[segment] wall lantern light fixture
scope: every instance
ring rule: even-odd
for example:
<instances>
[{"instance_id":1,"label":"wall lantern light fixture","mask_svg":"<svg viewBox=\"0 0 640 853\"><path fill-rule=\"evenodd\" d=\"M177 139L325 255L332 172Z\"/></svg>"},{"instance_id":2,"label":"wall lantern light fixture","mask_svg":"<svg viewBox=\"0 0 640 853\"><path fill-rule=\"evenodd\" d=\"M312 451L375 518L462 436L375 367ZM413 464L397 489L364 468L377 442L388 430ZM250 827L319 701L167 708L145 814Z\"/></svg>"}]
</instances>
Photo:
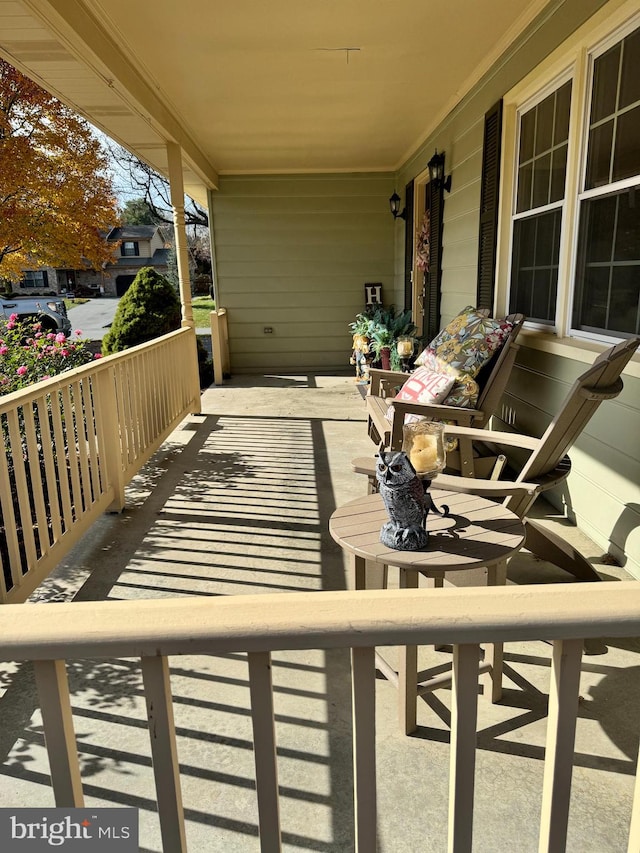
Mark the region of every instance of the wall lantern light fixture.
<instances>
[{"instance_id":1,"label":"wall lantern light fixture","mask_svg":"<svg viewBox=\"0 0 640 853\"><path fill-rule=\"evenodd\" d=\"M427 165L429 170L430 180L433 185L434 189L442 188L448 192L451 192L451 174L445 178L444 171L444 166L445 156L444 152L440 153L436 149L434 154Z\"/></svg>"},{"instance_id":2,"label":"wall lantern light fixture","mask_svg":"<svg viewBox=\"0 0 640 853\"><path fill-rule=\"evenodd\" d=\"M389 199L390 210L392 215L393 215L394 219L400 218L406 220L406 207L400 211L401 198L395 191Z\"/></svg>"}]
</instances>

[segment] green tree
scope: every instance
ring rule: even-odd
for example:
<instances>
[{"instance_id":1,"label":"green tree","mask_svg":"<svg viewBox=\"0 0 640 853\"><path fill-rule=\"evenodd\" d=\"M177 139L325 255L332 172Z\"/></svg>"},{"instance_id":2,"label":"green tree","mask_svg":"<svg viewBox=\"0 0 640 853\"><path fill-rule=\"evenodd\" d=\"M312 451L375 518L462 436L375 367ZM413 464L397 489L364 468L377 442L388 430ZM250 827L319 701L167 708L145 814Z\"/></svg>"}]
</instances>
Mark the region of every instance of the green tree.
<instances>
[{"instance_id":1,"label":"green tree","mask_svg":"<svg viewBox=\"0 0 640 853\"><path fill-rule=\"evenodd\" d=\"M176 290L168 280L151 267L143 267L138 273L119 303L111 328L102 340L102 353L106 355L121 351L163 335L180 328L181 320L181 307Z\"/></svg>"},{"instance_id":2,"label":"green tree","mask_svg":"<svg viewBox=\"0 0 640 853\"><path fill-rule=\"evenodd\" d=\"M120 212L120 217L123 224L130 225L158 225L165 221L157 215L144 198L136 198L127 201L122 208Z\"/></svg>"}]
</instances>

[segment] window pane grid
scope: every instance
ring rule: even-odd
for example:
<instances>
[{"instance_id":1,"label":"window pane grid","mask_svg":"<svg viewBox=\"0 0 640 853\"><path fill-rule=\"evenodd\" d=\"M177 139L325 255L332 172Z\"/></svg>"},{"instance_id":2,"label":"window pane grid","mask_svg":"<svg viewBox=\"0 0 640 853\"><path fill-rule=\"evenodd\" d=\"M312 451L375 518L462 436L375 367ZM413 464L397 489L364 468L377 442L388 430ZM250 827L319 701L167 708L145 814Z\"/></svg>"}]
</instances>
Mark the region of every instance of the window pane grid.
<instances>
[{"instance_id":1,"label":"window pane grid","mask_svg":"<svg viewBox=\"0 0 640 853\"><path fill-rule=\"evenodd\" d=\"M560 239L560 225L562 217L562 207L556 207L546 212L520 218L514 222L513 253L510 312L523 312L529 320L549 325L555 323L555 309L557 290Z\"/></svg>"},{"instance_id":2,"label":"window pane grid","mask_svg":"<svg viewBox=\"0 0 640 853\"><path fill-rule=\"evenodd\" d=\"M640 211L636 204L637 186L612 195L600 196L582 202L579 235L579 263L573 324L576 329L601 334L614 333L624 337L640 332Z\"/></svg>"},{"instance_id":3,"label":"window pane grid","mask_svg":"<svg viewBox=\"0 0 640 853\"><path fill-rule=\"evenodd\" d=\"M571 80L550 94L545 99L522 115L520 122L520 140L518 164L518 184L516 204L516 213L543 207L551 202L563 200L566 170L566 153L568 134L568 119L570 99Z\"/></svg>"},{"instance_id":4,"label":"window pane grid","mask_svg":"<svg viewBox=\"0 0 640 853\"><path fill-rule=\"evenodd\" d=\"M585 189L601 187L640 173L640 92L634 83L640 73L640 63L637 56L640 43L640 28L594 61L594 66L589 127Z\"/></svg>"}]
</instances>

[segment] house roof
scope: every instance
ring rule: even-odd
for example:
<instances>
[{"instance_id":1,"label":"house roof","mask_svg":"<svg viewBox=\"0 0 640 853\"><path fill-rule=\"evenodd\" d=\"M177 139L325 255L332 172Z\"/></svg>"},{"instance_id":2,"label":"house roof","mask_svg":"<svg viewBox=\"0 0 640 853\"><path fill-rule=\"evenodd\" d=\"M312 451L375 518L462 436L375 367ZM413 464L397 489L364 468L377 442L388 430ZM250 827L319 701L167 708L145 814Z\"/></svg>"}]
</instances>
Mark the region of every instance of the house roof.
<instances>
[{"instance_id":1,"label":"house roof","mask_svg":"<svg viewBox=\"0 0 640 853\"><path fill-rule=\"evenodd\" d=\"M388 171L397 169L526 28L535 35L535 18L568 3L586 18L605 0L575 0L459 0L445 4L419 0L325 0L302 4L299 0L246 0L239 4L156 0L152 5L121 0L76 0L72 4L48 0L14 0L0 4L0 54L165 175L168 171L166 141L177 142L182 150L186 192L206 205L206 188L216 188L220 174Z\"/></svg>"},{"instance_id":2,"label":"house roof","mask_svg":"<svg viewBox=\"0 0 640 853\"><path fill-rule=\"evenodd\" d=\"M158 229L157 226L142 225L138 226L126 225L112 228L106 236L108 241L151 239Z\"/></svg>"}]
</instances>

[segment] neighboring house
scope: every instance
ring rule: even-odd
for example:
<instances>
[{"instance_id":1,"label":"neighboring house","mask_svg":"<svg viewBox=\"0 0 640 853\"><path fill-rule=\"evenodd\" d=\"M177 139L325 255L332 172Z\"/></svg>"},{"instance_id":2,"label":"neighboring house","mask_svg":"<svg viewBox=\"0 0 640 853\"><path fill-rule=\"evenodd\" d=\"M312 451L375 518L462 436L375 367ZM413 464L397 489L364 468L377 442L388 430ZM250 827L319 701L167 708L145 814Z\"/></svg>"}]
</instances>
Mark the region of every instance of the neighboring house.
<instances>
[{"instance_id":1,"label":"neighboring house","mask_svg":"<svg viewBox=\"0 0 640 853\"><path fill-rule=\"evenodd\" d=\"M122 296L132 282L140 268L148 266L152 267L165 276L169 268L167 264L169 251L159 227L146 225L132 226L126 225L113 228L106 236L107 242L119 244L114 262L107 264L102 272L101 281L106 296ZM82 273L79 284L82 284L86 273Z\"/></svg>"},{"instance_id":2,"label":"neighboring house","mask_svg":"<svg viewBox=\"0 0 640 853\"><path fill-rule=\"evenodd\" d=\"M34 295L43 294L55 294L78 291L90 294L109 296L121 296L127 289L141 267L148 266L152 267L165 276L168 271L168 251L160 227L143 225L141 226L118 226L105 233L105 240L115 246L114 261L105 265L101 270L86 269L82 270L56 269L50 267L34 270L26 270L22 282L14 287L14 292Z\"/></svg>"}]
</instances>

